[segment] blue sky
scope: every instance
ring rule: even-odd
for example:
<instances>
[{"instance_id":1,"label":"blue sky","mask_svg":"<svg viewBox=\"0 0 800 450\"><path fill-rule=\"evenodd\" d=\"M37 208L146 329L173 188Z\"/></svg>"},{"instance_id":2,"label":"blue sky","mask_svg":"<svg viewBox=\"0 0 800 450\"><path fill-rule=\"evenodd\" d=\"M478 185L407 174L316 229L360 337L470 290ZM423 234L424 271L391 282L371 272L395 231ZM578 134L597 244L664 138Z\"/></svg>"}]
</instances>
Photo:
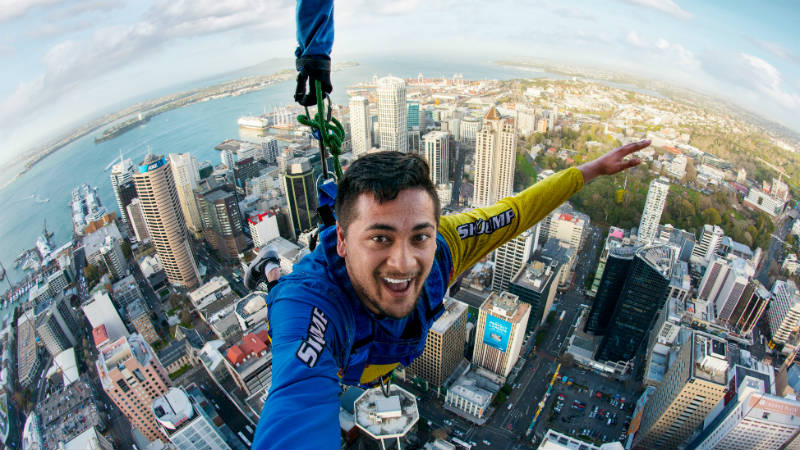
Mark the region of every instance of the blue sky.
<instances>
[{"instance_id":1,"label":"blue sky","mask_svg":"<svg viewBox=\"0 0 800 450\"><path fill-rule=\"evenodd\" d=\"M364 54L434 52L482 59L524 56L603 67L647 78L657 78L733 101L750 110L800 132L800 20L800 10L789 1L775 2L658 0L548 1L405 0L399 1L336 0L335 4L337 28L333 59L355 59ZM7 160L73 126L131 98L169 86L250 65L275 57L291 57L294 46L294 1L287 0L143 0L136 2L113 0L0 0L0 127L0 161Z\"/></svg>"}]
</instances>

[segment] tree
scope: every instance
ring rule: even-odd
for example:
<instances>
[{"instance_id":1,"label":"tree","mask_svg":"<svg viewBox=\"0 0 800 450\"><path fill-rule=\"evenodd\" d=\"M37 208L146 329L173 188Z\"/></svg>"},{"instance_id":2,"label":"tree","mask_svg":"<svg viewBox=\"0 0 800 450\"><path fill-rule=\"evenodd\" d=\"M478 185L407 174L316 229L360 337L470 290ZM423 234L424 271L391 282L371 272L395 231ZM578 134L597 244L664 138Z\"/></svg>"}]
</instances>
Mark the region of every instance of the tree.
<instances>
[{"instance_id":1,"label":"tree","mask_svg":"<svg viewBox=\"0 0 800 450\"><path fill-rule=\"evenodd\" d=\"M709 208L704 210L702 214L703 219L706 224L714 225L718 225L723 221L717 209L713 208Z\"/></svg>"}]
</instances>

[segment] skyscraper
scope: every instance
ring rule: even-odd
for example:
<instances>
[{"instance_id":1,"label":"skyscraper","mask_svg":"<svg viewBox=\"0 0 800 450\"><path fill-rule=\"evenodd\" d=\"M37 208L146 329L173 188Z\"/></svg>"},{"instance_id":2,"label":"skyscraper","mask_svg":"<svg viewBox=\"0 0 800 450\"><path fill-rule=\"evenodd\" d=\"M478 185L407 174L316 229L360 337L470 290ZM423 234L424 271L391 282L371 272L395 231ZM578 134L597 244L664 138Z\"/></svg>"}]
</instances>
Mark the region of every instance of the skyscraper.
<instances>
[{"instance_id":1,"label":"skyscraper","mask_svg":"<svg viewBox=\"0 0 800 450\"><path fill-rule=\"evenodd\" d=\"M183 214L179 203L178 196L169 162L164 157L148 154L139 166L139 171L134 177L146 223L161 263L170 282L190 289L199 284L199 275L190 244Z\"/></svg>"},{"instance_id":2,"label":"skyscraper","mask_svg":"<svg viewBox=\"0 0 800 450\"><path fill-rule=\"evenodd\" d=\"M483 120L483 126L477 134L476 147L474 160L475 170L473 201L473 206L478 207L487 206L495 203L499 200L512 194L513 190L513 176L515 168L517 139L514 118L501 118L501 117L493 105Z\"/></svg>"},{"instance_id":3,"label":"skyscraper","mask_svg":"<svg viewBox=\"0 0 800 450\"><path fill-rule=\"evenodd\" d=\"M672 266L675 260L674 249L668 246L652 246L637 250L617 301L606 332L595 355L598 360L607 361L627 361L633 358L643 343L650 328L656 317L656 312L664 305L671 276Z\"/></svg>"},{"instance_id":4,"label":"skyscraper","mask_svg":"<svg viewBox=\"0 0 800 450\"><path fill-rule=\"evenodd\" d=\"M449 180L449 138L448 133L440 131L434 131L423 135L424 150L423 154L430 167L430 176L434 185L446 184Z\"/></svg>"},{"instance_id":5,"label":"skyscraper","mask_svg":"<svg viewBox=\"0 0 800 450\"><path fill-rule=\"evenodd\" d=\"M639 240L643 243L651 243L654 241L669 191L669 180L663 177L660 177L651 181L649 187L647 196L638 231Z\"/></svg>"},{"instance_id":6,"label":"skyscraper","mask_svg":"<svg viewBox=\"0 0 800 450\"><path fill-rule=\"evenodd\" d=\"M198 237L202 231L202 225L193 191L198 188L199 172L197 161L190 153L185 153L181 154L169 154L169 160L180 204L186 223L188 230Z\"/></svg>"},{"instance_id":7,"label":"skyscraper","mask_svg":"<svg viewBox=\"0 0 800 450\"><path fill-rule=\"evenodd\" d=\"M123 185L133 181L134 169L131 159L126 158L115 164L112 168L110 177L112 186L112 190L115 196L122 221L130 226L130 221L127 214L126 208L132 198L125 198L130 196L130 192L123 192ZM127 191L130 191L130 185L128 185Z\"/></svg>"},{"instance_id":8,"label":"skyscraper","mask_svg":"<svg viewBox=\"0 0 800 450\"><path fill-rule=\"evenodd\" d=\"M353 157L356 158L366 153L371 147L372 138L371 133L372 124L371 123L368 106L368 99L360 96L355 96L350 98L349 104L350 118L350 134L352 146Z\"/></svg>"},{"instance_id":9,"label":"skyscraper","mask_svg":"<svg viewBox=\"0 0 800 450\"><path fill-rule=\"evenodd\" d=\"M475 344L473 354L473 363L478 365L505 377L509 374L518 360L530 313L530 305L519 300L518 296L507 292L497 293L493 292L481 305L477 322Z\"/></svg>"},{"instance_id":10,"label":"skyscraper","mask_svg":"<svg viewBox=\"0 0 800 450\"><path fill-rule=\"evenodd\" d=\"M770 299L770 293L759 281L754 279L749 282L744 292L734 307L730 316L726 319L729 330L741 336L749 336L766 309Z\"/></svg>"},{"instance_id":11,"label":"skyscraper","mask_svg":"<svg viewBox=\"0 0 800 450\"><path fill-rule=\"evenodd\" d=\"M727 390L727 343L723 340L698 331L689 331L677 356L665 375L663 380L644 406L640 427L633 444L634 450L678 448L683 445L690 435L720 401Z\"/></svg>"},{"instance_id":12,"label":"skyscraper","mask_svg":"<svg viewBox=\"0 0 800 450\"><path fill-rule=\"evenodd\" d=\"M533 231L530 229L525 231L510 241L495 250L494 264L494 268L492 276L492 290L496 292L501 292L507 290L511 279L517 275L522 267L526 265L535 249L533 246L535 237Z\"/></svg>"},{"instance_id":13,"label":"skyscraper","mask_svg":"<svg viewBox=\"0 0 800 450\"><path fill-rule=\"evenodd\" d=\"M420 129L420 104L417 102L413 102L409 101L407 104L407 129L410 130L416 129Z\"/></svg>"},{"instance_id":14,"label":"skyscraper","mask_svg":"<svg viewBox=\"0 0 800 450\"><path fill-rule=\"evenodd\" d=\"M721 241L724 236L724 232L719 226L706 224L703 228L700 238L692 251L691 258L697 261L707 263L712 260L713 256L720 245Z\"/></svg>"},{"instance_id":15,"label":"skyscraper","mask_svg":"<svg viewBox=\"0 0 800 450\"><path fill-rule=\"evenodd\" d=\"M160 428L151 407L154 399L166 393L170 385L166 372L151 348L139 334L132 334L107 345L101 349L96 363L97 371L103 389L135 428L151 441L159 439L167 443L167 439Z\"/></svg>"},{"instance_id":16,"label":"skyscraper","mask_svg":"<svg viewBox=\"0 0 800 450\"><path fill-rule=\"evenodd\" d=\"M519 270L515 277L510 282L508 288L509 292L518 296L520 300L532 305L527 328L531 332L547 318L545 312L551 310L558 286L558 274L561 268L561 262L552 259L549 264L537 260Z\"/></svg>"},{"instance_id":17,"label":"skyscraper","mask_svg":"<svg viewBox=\"0 0 800 450\"><path fill-rule=\"evenodd\" d=\"M311 164L307 158L296 158L289 163L284 178L285 190L289 206L292 223L295 233L299 234L316 226L316 210L318 206L316 187Z\"/></svg>"},{"instance_id":18,"label":"skyscraper","mask_svg":"<svg viewBox=\"0 0 800 450\"><path fill-rule=\"evenodd\" d=\"M612 246L608 249L607 259L598 286L596 295L584 327L584 332L600 335L605 334L613 315L636 252L636 247L620 245L616 247Z\"/></svg>"},{"instance_id":19,"label":"skyscraper","mask_svg":"<svg viewBox=\"0 0 800 450\"><path fill-rule=\"evenodd\" d=\"M453 372L463 358L466 341L465 337L468 308L466 304L451 298L444 299L445 311L433 324L428 334L423 354L412 362L408 369L410 373L423 379L435 386L441 386Z\"/></svg>"},{"instance_id":20,"label":"skyscraper","mask_svg":"<svg viewBox=\"0 0 800 450\"><path fill-rule=\"evenodd\" d=\"M200 193L195 191L193 195L197 204L202 225L202 230L205 240L218 252L221 257L228 259L237 259L239 253L243 252L246 246L245 237L243 231L242 221L234 186L231 184L216 187Z\"/></svg>"},{"instance_id":21,"label":"skyscraper","mask_svg":"<svg viewBox=\"0 0 800 450\"><path fill-rule=\"evenodd\" d=\"M147 226L141 206L141 203L138 197L133 199L126 209L130 224L137 241L141 243L142 242L150 241L151 238Z\"/></svg>"},{"instance_id":22,"label":"skyscraper","mask_svg":"<svg viewBox=\"0 0 800 450\"><path fill-rule=\"evenodd\" d=\"M192 398L183 387L179 388L171 387L167 392L153 400L151 408L162 433L179 449L214 450L218 449L229 450L230 446L226 443L209 414L214 409L209 406L205 408L210 403L205 398L199 399ZM190 385L190 390L193 386L196 391L196 386ZM214 415L218 417L215 411Z\"/></svg>"},{"instance_id":23,"label":"skyscraper","mask_svg":"<svg viewBox=\"0 0 800 450\"><path fill-rule=\"evenodd\" d=\"M404 80L396 77L388 76L378 80L377 94L378 98L378 118L380 138L380 149L386 151L398 151L404 153L408 151L407 130L407 119L406 86Z\"/></svg>"},{"instance_id":24,"label":"skyscraper","mask_svg":"<svg viewBox=\"0 0 800 450\"><path fill-rule=\"evenodd\" d=\"M53 301L48 310L35 317L36 331L37 336L41 339L50 355L54 357L63 351L78 344L78 341L75 334L81 327L73 315L69 306L64 296L58 296Z\"/></svg>"},{"instance_id":25,"label":"skyscraper","mask_svg":"<svg viewBox=\"0 0 800 450\"><path fill-rule=\"evenodd\" d=\"M770 304L768 315L771 334L774 342L782 344L787 344L791 334L797 332L800 327L800 295L796 286L791 280L786 281L778 280L774 284L772 290L772 300Z\"/></svg>"},{"instance_id":26,"label":"skyscraper","mask_svg":"<svg viewBox=\"0 0 800 450\"><path fill-rule=\"evenodd\" d=\"M713 420L707 420L704 429L689 444L687 448L701 450L777 450L794 436L800 426L800 404L797 400L776 396L770 392L768 382L759 376L744 376L737 387L735 395L724 407Z\"/></svg>"}]
</instances>

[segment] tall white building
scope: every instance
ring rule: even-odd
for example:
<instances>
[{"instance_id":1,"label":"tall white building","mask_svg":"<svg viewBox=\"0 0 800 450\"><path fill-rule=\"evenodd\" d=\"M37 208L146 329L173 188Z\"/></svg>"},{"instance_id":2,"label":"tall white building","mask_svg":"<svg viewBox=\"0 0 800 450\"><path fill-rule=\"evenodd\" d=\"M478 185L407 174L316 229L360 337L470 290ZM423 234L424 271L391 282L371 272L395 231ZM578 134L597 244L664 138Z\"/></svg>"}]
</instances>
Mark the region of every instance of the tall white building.
<instances>
[{"instance_id":1,"label":"tall white building","mask_svg":"<svg viewBox=\"0 0 800 450\"><path fill-rule=\"evenodd\" d=\"M194 192L198 187L199 177L199 172L197 160L189 153L181 154L169 154L169 158L174 180L178 195L179 202L185 218L187 228L198 237L202 232L202 222L195 197Z\"/></svg>"},{"instance_id":2,"label":"tall white building","mask_svg":"<svg viewBox=\"0 0 800 450\"><path fill-rule=\"evenodd\" d=\"M407 119L406 86L404 80L396 77L388 76L378 80L377 86L378 104L378 119L380 139L380 149L386 151L408 152Z\"/></svg>"},{"instance_id":3,"label":"tall white building","mask_svg":"<svg viewBox=\"0 0 800 450\"><path fill-rule=\"evenodd\" d=\"M230 450L230 446L226 443L214 424L200 405L191 399L184 389L171 387L167 392L153 400L151 408L156 419L164 435L178 448L184 449L211 450L221 449Z\"/></svg>"},{"instance_id":4,"label":"tall white building","mask_svg":"<svg viewBox=\"0 0 800 450\"><path fill-rule=\"evenodd\" d=\"M473 200L473 206L478 207L487 206L495 203L499 200L512 194L513 190L513 179L516 157L516 145L517 141L515 123L513 118L501 118L495 107L491 107L484 119L482 128L477 134L475 156L475 172Z\"/></svg>"},{"instance_id":5,"label":"tall white building","mask_svg":"<svg viewBox=\"0 0 800 450\"><path fill-rule=\"evenodd\" d=\"M430 168L430 176L434 185L444 184L448 182L449 166L449 136L447 132L438 131L434 131L426 134L423 138L424 148L424 156L428 163Z\"/></svg>"},{"instance_id":6,"label":"tall white building","mask_svg":"<svg viewBox=\"0 0 800 450\"><path fill-rule=\"evenodd\" d=\"M654 241L669 191L669 182L664 176L651 181L648 192L638 231L638 240L650 243Z\"/></svg>"},{"instance_id":7,"label":"tall white building","mask_svg":"<svg viewBox=\"0 0 800 450\"><path fill-rule=\"evenodd\" d=\"M133 180L134 166L131 159L124 159L113 166L110 177L113 191L121 216L123 222L130 224L126 209L126 205L120 190L121 186Z\"/></svg>"},{"instance_id":8,"label":"tall white building","mask_svg":"<svg viewBox=\"0 0 800 450\"><path fill-rule=\"evenodd\" d=\"M350 120L350 133L353 157L357 158L368 151L371 147L372 143L371 129L372 125L368 107L368 99L360 96L355 96L350 98L349 102Z\"/></svg>"},{"instance_id":9,"label":"tall white building","mask_svg":"<svg viewBox=\"0 0 800 450\"><path fill-rule=\"evenodd\" d=\"M228 170L233 170L235 162L235 157L233 153L230 149L223 149L220 154L221 163L225 165Z\"/></svg>"},{"instance_id":10,"label":"tall white building","mask_svg":"<svg viewBox=\"0 0 800 450\"><path fill-rule=\"evenodd\" d=\"M479 311L473 355L473 363L485 368L503 377L508 376L516 363L519 357L530 313L530 305L519 300L518 296L507 292L497 293L493 292L483 303Z\"/></svg>"},{"instance_id":11,"label":"tall white building","mask_svg":"<svg viewBox=\"0 0 800 450\"><path fill-rule=\"evenodd\" d=\"M794 283L791 280L787 281L779 280L774 283L772 290L772 300L769 306L768 314L770 330L773 337L773 342L785 344L792 333L800 329L800 294Z\"/></svg>"},{"instance_id":12,"label":"tall white building","mask_svg":"<svg viewBox=\"0 0 800 450\"><path fill-rule=\"evenodd\" d=\"M95 293L92 298L83 303L81 307L93 329L104 327L103 333L108 340L112 342L129 334L118 312L107 293ZM97 342L97 336L95 338L96 344L103 342Z\"/></svg>"},{"instance_id":13,"label":"tall white building","mask_svg":"<svg viewBox=\"0 0 800 450\"><path fill-rule=\"evenodd\" d=\"M724 236L724 231L718 226L705 224L700 237L692 252L691 257L697 261L704 260L706 263L711 261L716 251L719 247L722 239Z\"/></svg>"},{"instance_id":14,"label":"tall white building","mask_svg":"<svg viewBox=\"0 0 800 450\"><path fill-rule=\"evenodd\" d=\"M528 261L535 250L536 234L530 229L525 231L507 243L501 246L495 251L494 266L492 281L492 290L496 292L501 292L507 290L510 282L520 270Z\"/></svg>"},{"instance_id":15,"label":"tall white building","mask_svg":"<svg viewBox=\"0 0 800 450\"><path fill-rule=\"evenodd\" d=\"M792 438L800 426L800 404L797 400L780 397L770 393L764 379L752 376L745 376L738 387L735 397L725 405L721 412L704 428L688 447L699 450L777 450Z\"/></svg>"}]
</instances>

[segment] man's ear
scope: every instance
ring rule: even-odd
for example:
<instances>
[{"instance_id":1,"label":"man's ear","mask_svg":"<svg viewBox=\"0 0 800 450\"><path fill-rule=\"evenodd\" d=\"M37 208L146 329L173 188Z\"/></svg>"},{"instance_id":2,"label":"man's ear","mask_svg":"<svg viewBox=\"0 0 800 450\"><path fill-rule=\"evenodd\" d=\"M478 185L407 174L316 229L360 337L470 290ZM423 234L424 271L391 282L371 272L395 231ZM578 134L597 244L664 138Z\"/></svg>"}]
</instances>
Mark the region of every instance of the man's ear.
<instances>
[{"instance_id":1,"label":"man's ear","mask_svg":"<svg viewBox=\"0 0 800 450\"><path fill-rule=\"evenodd\" d=\"M346 247L344 231L337 221L336 227L337 233L337 253L340 257L344 258L346 255Z\"/></svg>"}]
</instances>

